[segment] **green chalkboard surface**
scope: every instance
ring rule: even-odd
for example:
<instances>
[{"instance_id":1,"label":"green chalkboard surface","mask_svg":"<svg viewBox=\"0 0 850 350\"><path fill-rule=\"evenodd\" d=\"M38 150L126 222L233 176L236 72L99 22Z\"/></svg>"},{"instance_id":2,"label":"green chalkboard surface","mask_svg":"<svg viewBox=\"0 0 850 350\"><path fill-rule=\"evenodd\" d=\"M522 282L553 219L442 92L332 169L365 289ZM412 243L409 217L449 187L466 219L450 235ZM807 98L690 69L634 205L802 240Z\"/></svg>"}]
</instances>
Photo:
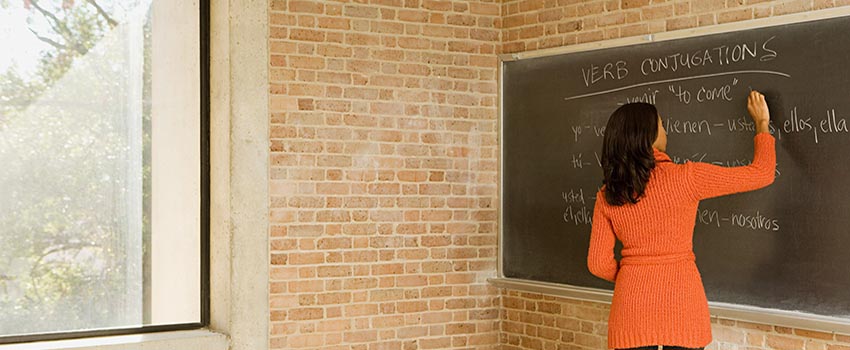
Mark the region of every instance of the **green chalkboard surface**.
<instances>
[{"instance_id":1,"label":"green chalkboard surface","mask_svg":"<svg viewBox=\"0 0 850 350\"><path fill-rule=\"evenodd\" d=\"M617 106L634 100L657 104L668 134L668 153L676 163L699 161L728 166L748 165L752 158L754 130L746 110L746 96L752 88L764 92L771 110L773 135L777 138L776 183L762 190L700 202L694 236L694 249L708 298L712 301L840 317L850 317L850 117L850 17L830 19L504 62L502 68L502 273L504 277L612 290L614 285L589 274L586 263L594 196L603 181L599 158L606 119ZM619 260L621 243L614 250Z\"/></svg>"}]
</instances>

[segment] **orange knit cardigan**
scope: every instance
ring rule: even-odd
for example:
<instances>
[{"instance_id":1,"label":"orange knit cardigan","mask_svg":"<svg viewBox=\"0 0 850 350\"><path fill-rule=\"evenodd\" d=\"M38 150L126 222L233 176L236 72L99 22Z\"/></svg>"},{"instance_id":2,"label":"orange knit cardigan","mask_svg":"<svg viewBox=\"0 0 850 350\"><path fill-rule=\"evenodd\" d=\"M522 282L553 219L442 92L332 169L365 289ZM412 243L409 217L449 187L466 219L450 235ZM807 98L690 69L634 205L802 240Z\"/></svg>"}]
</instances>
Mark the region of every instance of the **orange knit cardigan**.
<instances>
[{"instance_id":1,"label":"orange knit cardigan","mask_svg":"<svg viewBox=\"0 0 850 350\"><path fill-rule=\"evenodd\" d=\"M597 193L587 260L588 270L596 276L615 283L608 323L608 348L623 348L658 345L668 345L694 348L707 346L712 340L709 309L700 274L696 266L692 241L698 203L703 199L762 188L773 182L775 170L775 139L768 133L757 133L754 137L754 159L750 165L738 167L723 167L701 162L673 163L665 153L655 150L656 167L652 171L643 196L637 204L614 206L608 204L603 196L604 187ZM618 263L614 256L615 237L623 243L622 258Z\"/></svg>"}]
</instances>

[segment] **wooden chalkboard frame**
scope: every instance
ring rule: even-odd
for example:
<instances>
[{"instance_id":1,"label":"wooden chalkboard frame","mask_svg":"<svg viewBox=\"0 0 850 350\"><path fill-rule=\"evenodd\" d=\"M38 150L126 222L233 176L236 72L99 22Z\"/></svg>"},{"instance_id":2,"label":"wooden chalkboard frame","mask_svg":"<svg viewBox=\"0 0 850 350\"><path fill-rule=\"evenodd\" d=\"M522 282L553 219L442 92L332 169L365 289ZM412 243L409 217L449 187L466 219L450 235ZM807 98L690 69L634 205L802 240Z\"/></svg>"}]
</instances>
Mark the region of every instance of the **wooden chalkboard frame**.
<instances>
[{"instance_id":1,"label":"wooden chalkboard frame","mask_svg":"<svg viewBox=\"0 0 850 350\"><path fill-rule=\"evenodd\" d=\"M503 140L503 66L505 62L537 57L541 57L586 51L679 39L789 24L822 20L840 17L850 16L850 6L759 19L631 37L523 52L499 55L497 78L499 101L497 108L498 120L499 167L498 188L499 199L498 216L498 250L497 277L488 279L489 283L499 288L539 293L581 300L607 303L611 303L613 292L608 290L545 282L504 277L503 262L504 258L503 245L503 199L504 153ZM753 306L708 301L712 319L729 319L836 333L850 334L850 319L832 317L807 313L757 307Z\"/></svg>"}]
</instances>

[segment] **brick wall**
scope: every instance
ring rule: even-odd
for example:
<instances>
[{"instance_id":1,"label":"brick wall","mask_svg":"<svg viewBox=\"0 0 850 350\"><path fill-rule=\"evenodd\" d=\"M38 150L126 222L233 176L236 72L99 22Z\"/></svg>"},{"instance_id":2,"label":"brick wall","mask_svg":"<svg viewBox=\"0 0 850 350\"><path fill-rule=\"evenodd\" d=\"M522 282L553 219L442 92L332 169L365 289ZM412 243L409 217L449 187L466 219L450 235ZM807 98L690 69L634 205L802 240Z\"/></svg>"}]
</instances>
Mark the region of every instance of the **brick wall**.
<instances>
[{"instance_id":1,"label":"brick wall","mask_svg":"<svg viewBox=\"0 0 850 350\"><path fill-rule=\"evenodd\" d=\"M527 0L513 1L507 0L502 3L502 52L507 53L546 48L730 22L850 5L850 0L769 1L765 0L702 0L680 1L638 0ZM500 322L500 342L504 350L523 349L605 349L607 345L607 320L610 304L581 301L514 291L502 291ZM713 342L706 348L714 350L760 349L799 350L850 350L850 335L823 333L770 325L712 318Z\"/></svg>"},{"instance_id":2,"label":"brick wall","mask_svg":"<svg viewBox=\"0 0 850 350\"><path fill-rule=\"evenodd\" d=\"M271 258L270 293L271 349L485 349L498 347L499 290L487 285L486 278L496 275L497 51L499 47L500 7L497 1L389 0L333 1L270 0L270 11L270 232Z\"/></svg>"},{"instance_id":3,"label":"brick wall","mask_svg":"<svg viewBox=\"0 0 850 350\"><path fill-rule=\"evenodd\" d=\"M621 0L531 0L507 1L393 0L321 1L270 0L270 158L271 349L604 349L606 344L608 305L515 291L499 291L486 284L486 278L495 275L496 257L497 102L496 53L522 51L743 20L850 4L850 0L820 1L693 0L689 1ZM774 326L715 319L713 349L850 350L850 337Z\"/></svg>"},{"instance_id":4,"label":"brick wall","mask_svg":"<svg viewBox=\"0 0 850 350\"><path fill-rule=\"evenodd\" d=\"M850 5L850 0L803 0L781 1L759 0L683 0L675 1L652 0L505 0L502 4L502 53L517 52L618 38L760 18Z\"/></svg>"},{"instance_id":5,"label":"brick wall","mask_svg":"<svg viewBox=\"0 0 850 350\"><path fill-rule=\"evenodd\" d=\"M607 349L607 323L609 304L577 300L516 291L505 291L502 296L501 323L501 342L503 350L527 349ZM836 334L740 321L712 317L713 342L705 349L730 350L742 349L815 350L850 350L850 334Z\"/></svg>"}]
</instances>

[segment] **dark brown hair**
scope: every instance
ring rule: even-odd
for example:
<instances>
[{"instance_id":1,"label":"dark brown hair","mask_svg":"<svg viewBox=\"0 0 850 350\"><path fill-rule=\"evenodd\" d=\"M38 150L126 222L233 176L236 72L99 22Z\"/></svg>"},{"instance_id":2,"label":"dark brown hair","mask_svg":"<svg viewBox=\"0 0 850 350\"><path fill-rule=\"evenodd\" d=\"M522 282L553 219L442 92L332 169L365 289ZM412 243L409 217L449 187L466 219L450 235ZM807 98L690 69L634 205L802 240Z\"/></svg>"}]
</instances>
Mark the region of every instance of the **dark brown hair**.
<instances>
[{"instance_id":1,"label":"dark brown hair","mask_svg":"<svg viewBox=\"0 0 850 350\"><path fill-rule=\"evenodd\" d=\"M652 170L655 166L655 161L652 146L657 137L658 129L658 114L655 106L647 103L629 103L623 105L614 111L608 120L604 134L601 160L604 176L603 184L605 185L604 194L606 201L612 205L618 206L628 203L637 203L644 192Z\"/></svg>"}]
</instances>

